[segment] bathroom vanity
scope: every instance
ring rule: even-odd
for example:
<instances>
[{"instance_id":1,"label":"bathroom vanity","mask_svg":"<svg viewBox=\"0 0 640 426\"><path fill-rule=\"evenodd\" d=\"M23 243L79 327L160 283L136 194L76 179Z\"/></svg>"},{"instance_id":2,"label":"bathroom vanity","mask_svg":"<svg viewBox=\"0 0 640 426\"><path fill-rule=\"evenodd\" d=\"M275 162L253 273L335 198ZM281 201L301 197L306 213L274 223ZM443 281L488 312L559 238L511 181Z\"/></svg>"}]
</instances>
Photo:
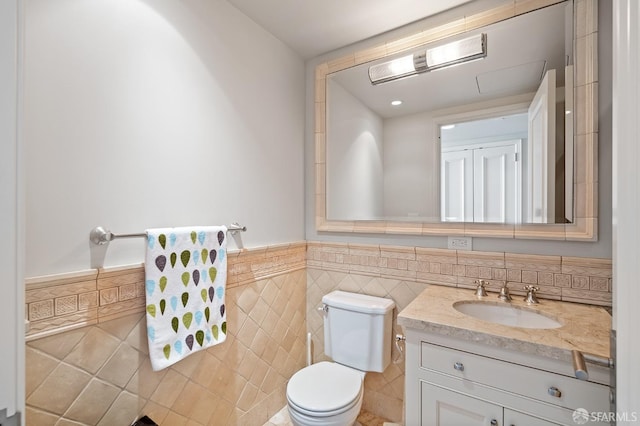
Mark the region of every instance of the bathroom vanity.
<instances>
[{"instance_id":1,"label":"bathroom vanity","mask_svg":"<svg viewBox=\"0 0 640 426\"><path fill-rule=\"evenodd\" d=\"M521 296L514 296L511 302L499 301L495 292L481 298L474 296L474 290L431 286L420 295L399 314L398 323L404 327L406 340L405 425L452 426L456 425L527 426L593 424L610 424L606 421L596 419L597 413L608 413L610 409L610 369L602 364L609 360L609 334L611 318L603 308L564 302L542 300L537 305L527 305ZM572 351L577 351L589 360L586 371L576 371L572 358ZM476 312L460 308L470 304L478 304ZM543 317L549 320L538 322L536 317Z\"/></svg>"}]
</instances>

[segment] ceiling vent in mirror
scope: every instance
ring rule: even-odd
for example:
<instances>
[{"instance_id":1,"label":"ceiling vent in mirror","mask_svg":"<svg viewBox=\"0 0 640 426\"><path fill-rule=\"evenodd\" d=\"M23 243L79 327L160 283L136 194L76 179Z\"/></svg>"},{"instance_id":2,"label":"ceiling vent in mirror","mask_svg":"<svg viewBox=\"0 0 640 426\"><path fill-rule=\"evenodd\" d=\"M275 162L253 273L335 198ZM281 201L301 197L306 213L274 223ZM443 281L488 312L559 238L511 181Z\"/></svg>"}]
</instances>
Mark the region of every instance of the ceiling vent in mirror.
<instances>
[{"instance_id":1,"label":"ceiling vent in mirror","mask_svg":"<svg viewBox=\"0 0 640 426\"><path fill-rule=\"evenodd\" d=\"M546 60L541 60L511 67L499 69L477 75L476 79L479 93L483 94L503 92L510 93L535 92L541 82L546 70L547 64Z\"/></svg>"},{"instance_id":2,"label":"ceiling vent in mirror","mask_svg":"<svg viewBox=\"0 0 640 426\"><path fill-rule=\"evenodd\" d=\"M450 66L486 57L487 53L487 39L486 34L479 34L435 47L410 55L405 56L369 67L369 77L372 84L378 84Z\"/></svg>"}]
</instances>

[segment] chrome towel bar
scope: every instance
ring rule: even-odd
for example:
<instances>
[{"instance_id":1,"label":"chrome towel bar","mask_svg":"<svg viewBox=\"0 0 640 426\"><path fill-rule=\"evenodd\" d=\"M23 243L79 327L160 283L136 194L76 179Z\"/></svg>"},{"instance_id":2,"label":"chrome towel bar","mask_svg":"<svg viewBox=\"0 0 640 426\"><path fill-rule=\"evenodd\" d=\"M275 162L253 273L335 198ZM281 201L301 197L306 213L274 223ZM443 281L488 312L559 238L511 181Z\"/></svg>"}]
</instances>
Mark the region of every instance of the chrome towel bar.
<instances>
[{"instance_id":1,"label":"chrome towel bar","mask_svg":"<svg viewBox=\"0 0 640 426\"><path fill-rule=\"evenodd\" d=\"M145 233L117 234L112 233L111 231L107 230L100 226L98 226L91 230L90 235L90 241L95 244L102 245L107 243L115 239L122 238L130 238L145 237L148 235ZM247 230L246 226L242 226L235 222L228 226L228 231L234 234L238 232L244 232Z\"/></svg>"}]
</instances>

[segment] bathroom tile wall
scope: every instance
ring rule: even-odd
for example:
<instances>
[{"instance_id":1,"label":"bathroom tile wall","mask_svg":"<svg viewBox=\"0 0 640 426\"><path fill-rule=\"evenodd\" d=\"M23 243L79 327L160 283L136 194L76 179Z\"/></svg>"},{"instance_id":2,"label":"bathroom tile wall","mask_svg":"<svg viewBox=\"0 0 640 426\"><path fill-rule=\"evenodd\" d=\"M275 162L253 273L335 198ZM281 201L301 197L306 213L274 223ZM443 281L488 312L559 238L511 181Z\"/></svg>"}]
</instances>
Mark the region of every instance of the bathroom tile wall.
<instances>
[{"instance_id":1,"label":"bathroom tile wall","mask_svg":"<svg viewBox=\"0 0 640 426\"><path fill-rule=\"evenodd\" d=\"M397 304L394 313L394 335L404 331L395 322L396 314L405 307L423 290L430 285L475 288L474 281L482 278L489 282L488 289L495 292L506 282L514 295L523 294L522 287L528 284L539 286L539 297L544 298L607 306L611 306L611 288L612 264L610 259L584 258L491 252L461 251L425 248L313 242L307 244L307 323L314 342L313 352L315 361L326 359L323 353L324 343L322 315L317 309L321 304L322 295L337 289L390 298ZM392 352L392 364L382 373L370 373L366 376L363 409L396 422L402 422L404 387L404 358L394 346Z\"/></svg>"},{"instance_id":2,"label":"bathroom tile wall","mask_svg":"<svg viewBox=\"0 0 640 426\"><path fill-rule=\"evenodd\" d=\"M524 294L522 287L530 283L539 287L538 296L543 298L607 306L611 306L612 300L611 288L612 270L612 259L522 254L497 252L463 251L416 247L307 242L307 267L312 268L424 283L460 287L474 288L476 279L488 280L488 290L497 292L506 283L514 294Z\"/></svg>"},{"instance_id":3,"label":"bathroom tile wall","mask_svg":"<svg viewBox=\"0 0 640 426\"><path fill-rule=\"evenodd\" d=\"M31 324L26 351L27 380L26 389L27 406L26 421L29 426L52 425L127 425L144 413L162 425L224 425L235 424L262 425L286 404L285 385L292 374L303 366L306 356L305 346L306 326L305 315L306 283L304 242L228 254L229 272L226 301L229 330L225 343L195 353L169 368L156 372L151 371L148 355L142 288L143 270L139 267L80 274L49 279L29 280L27 287L28 312Z\"/></svg>"},{"instance_id":4,"label":"bathroom tile wall","mask_svg":"<svg viewBox=\"0 0 640 426\"><path fill-rule=\"evenodd\" d=\"M212 425L240 424L261 425L286 404L285 389L287 379L305 364L305 332L312 332L314 362L325 359L322 317L318 309L323 295L335 289L364 293L393 299L397 306L394 317L430 284L473 288L473 280L481 278L489 281L489 290L497 291L505 281L516 295L525 283L540 286L540 297L611 306L611 260L604 259L483 252L463 252L415 247L307 242L230 253L227 302L230 327L227 342L196 354L163 371L152 373L148 359L144 317L143 268L139 266L31 279L27 283L27 310L31 326L27 339L27 420L29 425L82 424L127 424L137 416L146 414L163 425L191 424ZM391 364L384 373L369 373L366 378L363 409L396 422L402 422L404 387L404 358L394 346ZM394 320L394 335L402 332Z\"/></svg>"}]
</instances>

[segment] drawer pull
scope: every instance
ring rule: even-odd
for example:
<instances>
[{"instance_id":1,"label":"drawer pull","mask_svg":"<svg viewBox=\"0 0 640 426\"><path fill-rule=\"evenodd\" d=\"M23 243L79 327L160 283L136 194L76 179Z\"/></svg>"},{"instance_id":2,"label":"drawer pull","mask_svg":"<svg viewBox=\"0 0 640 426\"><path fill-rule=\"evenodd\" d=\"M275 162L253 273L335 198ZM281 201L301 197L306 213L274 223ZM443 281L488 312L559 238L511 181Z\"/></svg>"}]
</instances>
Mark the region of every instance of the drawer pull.
<instances>
[{"instance_id":1,"label":"drawer pull","mask_svg":"<svg viewBox=\"0 0 640 426\"><path fill-rule=\"evenodd\" d=\"M464 365L461 363L460 362L456 362L455 364L454 362L454 369L458 371L464 371Z\"/></svg>"},{"instance_id":2,"label":"drawer pull","mask_svg":"<svg viewBox=\"0 0 640 426\"><path fill-rule=\"evenodd\" d=\"M558 388L554 387L550 387L549 389L548 387L548 394L554 397L560 398L562 394L560 390Z\"/></svg>"}]
</instances>

